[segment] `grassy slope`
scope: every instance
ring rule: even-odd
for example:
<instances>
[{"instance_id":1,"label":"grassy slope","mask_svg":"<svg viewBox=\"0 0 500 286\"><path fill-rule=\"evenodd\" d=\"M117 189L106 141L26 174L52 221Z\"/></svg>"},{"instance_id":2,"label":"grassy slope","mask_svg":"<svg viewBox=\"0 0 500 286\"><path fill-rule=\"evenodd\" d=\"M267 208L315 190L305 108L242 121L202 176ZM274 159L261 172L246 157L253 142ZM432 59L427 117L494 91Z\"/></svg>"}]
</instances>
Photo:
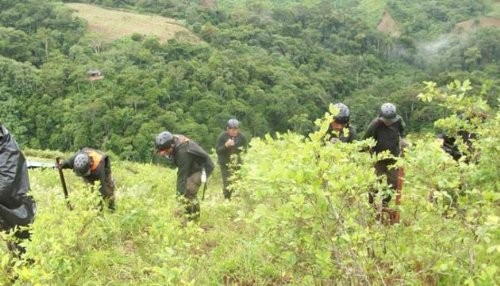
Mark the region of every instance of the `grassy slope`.
<instances>
[{"instance_id":1,"label":"grassy slope","mask_svg":"<svg viewBox=\"0 0 500 286\"><path fill-rule=\"evenodd\" d=\"M56 285L80 285L91 280L98 285L159 285L178 284L193 280L206 285L210 280L222 282L221 277L228 276L224 273L217 273L223 256L225 260L232 253L240 253L246 251L237 240L241 239L242 225L233 221L240 203L238 197L231 202L223 201L218 167L210 179L205 199L201 204L202 215L199 223L182 227L182 219L175 215L178 205L175 199L175 171L154 165L114 161L113 172L117 188L117 212L100 215L88 209L89 192L79 178L75 177L69 169L64 171L74 210L69 212L65 206L58 174L54 169L30 170L31 192L38 202L37 218L33 227L33 241L32 252L38 257L50 256L50 262L44 264L43 258L35 259L39 261L27 276L38 275L35 280ZM0 265L0 285L5 282L1 276L8 271L5 265ZM5 245L0 240L0 258L6 253ZM48 265L60 259L60 266ZM71 268L71 275L65 274L65 267ZM58 249L64 244L68 249Z\"/></svg>"},{"instance_id":2,"label":"grassy slope","mask_svg":"<svg viewBox=\"0 0 500 286\"><path fill-rule=\"evenodd\" d=\"M302 269L301 261L289 262L280 250L288 248L290 243L314 248L319 242L330 243L324 236L317 236L320 240L313 242L308 240L318 231L329 233L336 227L310 229L306 221L318 226L325 212L310 207L316 203L298 200L319 186L315 171L309 169L311 145L308 152L282 153L275 150L294 150L305 145L299 135L291 141L277 141L266 149L262 144L249 150L250 158L254 158L246 167L248 189L229 202L222 200L219 167L210 178L206 198L201 205L202 212L200 222L182 227L182 219L177 216L178 204L175 199L176 171L157 166L113 160L113 175L116 181L118 210L114 213L95 211L95 192L90 192L70 170L65 171L73 212L66 209L58 176L55 170L30 170L32 193L38 203L38 210L28 254L35 262L27 268L16 268L23 281L35 285L308 285L332 282L311 276L308 271L320 266L305 263L305 272L291 273L292 269ZM337 233L350 233L356 230L362 235L350 244L336 240L344 256L355 250L366 272L373 273L374 284L384 281L389 285L405 283L453 285L466 278L454 275L480 275L479 264L494 268L491 262L498 254L485 255L486 248L497 243L498 239L493 238L490 245L486 240L478 242L473 239L475 232L462 225L459 219L443 220L439 211L433 211L427 200L428 188L417 181L427 177L423 165L431 170L442 170L444 165L427 166L429 161L444 155L432 137L428 143L416 142L417 148L405 156L414 166L408 165L402 209L403 224L389 228L374 224L365 229L349 228ZM369 213L362 182L369 181L369 173L361 174L359 146L345 145L358 156L348 164L340 157L341 164L331 163L332 171L325 175L331 182L341 174L331 187L334 200L342 206L350 199L359 200L366 207L338 208L351 218L345 222L352 227L357 227L357 209ZM387 255L377 256L377 265L398 266L390 269L374 269L372 259L365 256L366 246L363 241L378 240L373 244L381 254L381 243L388 248ZM0 245L0 285L8 285L9 259L4 246ZM332 154L324 163L346 153L330 146L321 155ZM271 243L266 244L267 238L278 239L277 233L289 234L280 238L280 242L287 242L278 248ZM60 153L31 152L36 157L53 158ZM324 269L331 269L330 252L327 248ZM304 248L300 258L304 259L315 253ZM457 262L473 254L474 261ZM256 197L246 197L249 191L257 193ZM480 227L481 231L490 231L486 225ZM291 198L281 199L283 191ZM437 242L428 238L439 235ZM446 171L441 179L447 182ZM275 212L273 206L279 206L279 212ZM441 267L456 267L456 271ZM305 205L310 206L304 209L296 207ZM354 267L347 262L342 266ZM349 193L344 189L353 186ZM283 231L291 226L293 231ZM447 156L446 161L455 164ZM493 222L498 216L490 216ZM435 181L442 177L429 179Z\"/></svg>"},{"instance_id":3,"label":"grassy slope","mask_svg":"<svg viewBox=\"0 0 500 286\"><path fill-rule=\"evenodd\" d=\"M67 3L66 5L75 11L76 15L86 20L88 24L89 32L96 34L102 37L106 40L113 40L136 33L143 35L152 35L156 36L163 42L173 38L180 37L185 40L196 43L200 40L180 23L176 20L164 17L152 15L145 15L115 10L101 8L93 5L77 3Z\"/></svg>"},{"instance_id":4,"label":"grassy slope","mask_svg":"<svg viewBox=\"0 0 500 286\"><path fill-rule=\"evenodd\" d=\"M72 3L66 3L67 6L75 10L76 15L84 19L88 22L88 31L102 37L107 40L113 40L136 33L144 35L155 35L163 42L169 39L178 38L196 43L200 40L180 23L174 19L152 15L145 15L122 11L101 8L90 4ZM382 16L388 0L360 0L357 8L359 12L368 23L372 26L376 26ZM218 7L229 9L243 5L242 2L231 0L218 1ZM487 15L491 17L500 17L500 2L493 3L493 10ZM284 1L287 3L295 3L298 1ZM339 5L344 3L342 1L338 1ZM315 1L310 1L309 4L317 2ZM274 3L270 5L278 5Z\"/></svg>"}]
</instances>

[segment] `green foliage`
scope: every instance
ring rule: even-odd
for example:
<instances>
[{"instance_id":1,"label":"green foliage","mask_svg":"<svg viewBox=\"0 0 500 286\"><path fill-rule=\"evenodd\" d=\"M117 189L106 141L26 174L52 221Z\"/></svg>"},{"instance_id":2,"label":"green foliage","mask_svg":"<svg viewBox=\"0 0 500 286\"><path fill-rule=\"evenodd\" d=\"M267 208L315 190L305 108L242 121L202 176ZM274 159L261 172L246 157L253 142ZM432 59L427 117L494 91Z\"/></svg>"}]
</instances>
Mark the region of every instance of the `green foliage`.
<instances>
[{"instance_id":1,"label":"green foliage","mask_svg":"<svg viewBox=\"0 0 500 286\"><path fill-rule=\"evenodd\" d=\"M491 9L489 13L488 12L488 16L499 18L500 18L500 3L497 1L490 1L490 7Z\"/></svg>"},{"instance_id":2,"label":"green foliage","mask_svg":"<svg viewBox=\"0 0 500 286\"><path fill-rule=\"evenodd\" d=\"M498 279L498 268L494 265L500 254L497 250L498 241L498 185L495 179L498 175L498 165L490 160L492 152L498 152L498 146L489 145L498 140L498 132L488 129L498 125L498 116L485 121L477 131L482 135L473 143L478 153L485 152L484 162L466 164L462 161L458 164L442 150L436 141L430 137L416 140L413 147L407 150L404 161L406 179L401 210L403 223L389 228L374 223L372 212L366 201L366 192L376 180L370 172L371 161L366 154L359 153L360 143L352 145L329 145L321 147L320 138L324 128L311 136L311 140L292 134L278 135L276 139L253 140L241 173L242 179L237 188L243 190L247 202L245 212L240 213L241 219L253 225L258 231L253 235L281 267L281 277L286 276L294 284L303 284L312 279L317 283L332 283L351 284L359 282L381 284L385 283L422 284L428 283L449 284L477 283L489 284ZM469 84L456 82L448 86L453 90L467 91ZM463 103L465 109L478 102L477 97L468 95L472 100ZM458 208L451 206L452 196L459 196ZM436 197L438 203L427 202L430 192ZM454 104L446 101L445 107L454 109Z\"/></svg>"},{"instance_id":3,"label":"green foliage","mask_svg":"<svg viewBox=\"0 0 500 286\"><path fill-rule=\"evenodd\" d=\"M70 192L70 200L73 207L72 212L66 208L56 172L52 170L32 172L32 182L35 197L38 202L38 215L32 230L32 238L27 256L35 262L30 265L20 263L15 265L13 270L18 276L18 280L40 285L51 284L60 285L93 283L100 284L115 283L113 284L141 283L177 284L188 278L181 274L186 271L183 257L176 255L194 249L192 243L199 240L203 230L191 224L186 228L180 228L180 221L171 218L175 208L174 191L172 186L163 188L161 173L166 171L152 166L124 164L117 163L113 170L118 183L119 209L116 213L101 212L97 210L98 199L97 192L86 187L76 178L68 173L66 178ZM166 175L166 181L174 181L173 177ZM2 279L12 277L2 275ZM191 258L185 256L186 262Z\"/></svg>"},{"instance_id":4,"label":"green foliage","mask_svg":"<svg viewBox=\"0 0 500 286\"><path fill-rule=\"evenodd\" d=\"M28 140L30 125L26 112L30 103L26 100L36 89L39 82L38 71L29 64L20 63L10 59L0 56L0 68L2 71L2 75L0 78L0 99L2 103L0 106L0 121L6 125L12 133L16 134L16 138L22 142Z\"/></svg>"},{"instance_id":5,"label":"green foliage","mask_svg":"<svg viewBox=\"0 0 500 286\"><path fill-rule=\"evenodd\" d=\"M73 17L70 11L60 4L53 1L45 0L38 1L28 0L21 1L2 1L2 8L0 14L0 27L7 27L7 29L2 28L0 35L0 42L6 41L4 49L0 43L0 54L9 57L22 61L29 61L38 66L42 65L47 59L50 53L54 51L60 51L64 53L83 35L84 29L83 22ZM19 48L14 50L15 46ZM7 36L6 31L9 31Z\"/></svg>"},{"instance_id":6,"label":"green foliage","mask_svg":"<svg viewBox=\"0 0 500 286\"><path fill-rule=\"evenodd\" d=\"M389 1L375 0L361 0L358 5L358 9L364 14L366 18L365 19L373 26L377 25L380 20Z\"/></svg>"},{"instance_id":7,"label":"green foliage","mask_svg":"<svg viewBox=\"0 0 500 286\"><path fill-rule=\"evenodd\" d=\"M84 24L57 1L3 1L0 25L0 53L3 57L1 64L6 76L0 79L0 96L5 103L2 107L2 120L16 135L20 145L38 149L57 149L69 152L88 146L104 149L123 159L146 162L151 160L152 139L156 133L166 129L176 133L184 133L207 149L212 148L217 135L229 117L239 118L245 132L252 136L262 136L267 133L295 131L304 135L313 130L313 120L321 116L330 103L344 101L352 108L352 121L360 133L375 114L380 103L390 101L396 103L411 131L430 129L430 123L444 113L442 109L422 104L416 98L421 81L436 77L441 84L454 77L460 80L471 77L471 84L476 87L499 71L495 61L498 56L497 31L493 29L480 30L465 41L457 42L436 58L421 52L415 35L434 32L434 14L421 3L389 1L387 5L399 13L394 16L400 20L410 14L431 19L429 26L414 29L398 41L377 32L368 19L382 10L386 1L257 1L219 1L215 7L207 7L204 1L86 1L110 7L125 8L184 19L205 42L196 45L172 40L164 44L153 38L136 36L107 43L93 35L83 35ZM446 4L445 14L456 13L462 18L472 17L482 10L467 2L462 10ZM86 71L98 68L104 75L102 80L91 81L86 78ZM499 83L493 80L488 100L490 105Z\"/></svg>"},{"instance_id":8,"label":"green foliage","mask_svg":"<svg viewBox=\"0 0 500 286\"><path fill-rule=\"evenodd\" d=\"M480 15L484 15L487 8L486 1L450 0L435 1L433 0L417 1L404 0L400 1L388 1L388 9L396 20L403 25L407 33L411 34L416 39L427 39L432 38L444 32L449 32L456 23L467 20Z\"/></svg>"},{"instance_id":9,"label":"green foliage","mask_svg":"<svg viewBox=\"0 0 500 286\"><path fill-rule=\"evenodd\" d=\"M263 140L253 140L245 161L251 162L245 165L240 173L244 179L237 185L246 198L245 212L240 213L241 219L254 226L258 230L254 236L257 243L263 247L274 262L280 265L272 275L289 279L292 284L302 284L312 280L322 284L334 281L351 281L353 272L362 276L355 279L369 279L366 272L356 266L367 255L354 256L343 248L366 244L367 237L363 229L368 226L366 219L372 211L368 208L362 209L365 204L365 191L375 180L374 174L363 176L362 169L370 166L371 160L367 154L360 154L361 143L349 145L331 145L323 146L322 135L326 129L326 124L331 116L325 116L322 129L306 139L295 134L277 135L276 140L268 136ZM262 261L263 265L270 262Z\"/></svg>"},{"instance_id":10,"label":"green foliage","mask_svg":"<svg viewBox=\"0 0 500 286\"><path fill-rule=\"evenodd\" d=\"M432 134L410 137L412 144L398 164L405 168L405 181L401 206L401 223L389 226L376 221L376 211L367 203L367 191L374 188L384 193L388 186L378 182L372 169L373 162L378 159L363 151L374 141L339 144L325 143L323 138L334 109L315 122L317 130L306 137L296 133L289 132L252 140L233 188L236 196L230 201L223 201L218 168L210 179L200 221L186 224L176 214L180 206L175 199L175 171L148 164L113 161L113 174L117 183L117 212L97 212L98 196L68 171L66 175L73 211L66 209L56 170L32 170L30 174L32 192L38 202L38 212L24 259L18 259L3 251L0 261L0 283L8 284L15 275L17 285L79 285L88 283L118 285L167 285L178 284L201 285L224 284L289 285L332 284L383 284L494 285L500 278L497 262L500 258L499 224L498 165L499 109L483 106L486 88L476 94L469 83L457 81L440 90L431 82L419 97L426 101L436 102L444 108L472 116L466 126L479 136L473 141L475 160L456 162L442 150ZM30 151L29 154L41 157L56 154Z\"/></svg>"},{"instance_id":11,"label":"green foliage","mask_svg":"<svg viewBox=\"0 0 500 286\"><path fill-rule=\"evenodd\" d=\"M443 106L449 109L453 112L450 116L440 119L435 122L435 126L451 136L459 136L465 131L469 134L473 134L470 146L464 142L458 145L462 151L468 158L476 163L474 171L469 174L468 180L474 182L471 184L487 184L482 191L489 192L498 192L498 182L494 181L488 183L488 177L499 172L498 166L494 167L494 163L490 161L491 155L498 151L498 147L493 143L498 133L496 129L498 126L498 101L493 109L486 100L489 91L489 87L486 83L481 90L475 94L471 94L471 85L469 80L463 82L457 81L449 83L445 90L437 88L436 83L432 82L426 82L426 91L418 96L421 100L430 102L434 101Z\"/></svg>"}]
</instances>

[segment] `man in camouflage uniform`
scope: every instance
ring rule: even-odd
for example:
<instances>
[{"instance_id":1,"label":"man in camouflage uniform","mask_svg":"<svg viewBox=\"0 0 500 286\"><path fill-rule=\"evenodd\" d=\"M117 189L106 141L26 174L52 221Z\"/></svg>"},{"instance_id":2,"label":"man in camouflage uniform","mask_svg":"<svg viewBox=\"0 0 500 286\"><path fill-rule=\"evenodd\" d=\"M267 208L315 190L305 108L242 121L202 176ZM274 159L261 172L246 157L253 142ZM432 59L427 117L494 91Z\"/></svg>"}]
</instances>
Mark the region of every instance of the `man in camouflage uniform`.
<instances>
[{"instance_id":1,"label":"man in camouflage uniform","mask_svg":"<svg viewBox=\"0 0 500 286\"><path fill-rule=\"evenodd\" d=\"M199 218L200 212L200 205L197 196L198 190L202 183L202 175L204 171L207 177L213 172L214 165L208 153L200 146L195 142L184 136L164 131L157 135L155 142L157 152L161 155L171 160L178 169L177 174L177 194L183 202L185 207L185 212L189 219L195 219Z\"/></svg>"},{"instance_id":2,"label":"man in camouflage uniform","mask_svg":"<svg viewBox=\"0 0 500 286\"><path fill-rule=\"evenodd\" d=\"M395 105L391 103L384 103L380 109L380 115L370 123L364 135L364 139L371 138L375 139L376 144L372 150L373 153L378 154L384 151L389 151L393 157L399 157L401 154L401 146L406 145L405 137L406 133L405 128L405 124L402 118L397 114ZM398 183L399 169L392 166L396 163L396 159L392 158L385 159L381 159L375 163L375 172L378 177L386 176L387 184L393 191L400 187ZM382 206L386 207L391 199L390 195L383 196ZM369 202L373 205L375 191L369 192Z\"/></svg>"}]
</instances>

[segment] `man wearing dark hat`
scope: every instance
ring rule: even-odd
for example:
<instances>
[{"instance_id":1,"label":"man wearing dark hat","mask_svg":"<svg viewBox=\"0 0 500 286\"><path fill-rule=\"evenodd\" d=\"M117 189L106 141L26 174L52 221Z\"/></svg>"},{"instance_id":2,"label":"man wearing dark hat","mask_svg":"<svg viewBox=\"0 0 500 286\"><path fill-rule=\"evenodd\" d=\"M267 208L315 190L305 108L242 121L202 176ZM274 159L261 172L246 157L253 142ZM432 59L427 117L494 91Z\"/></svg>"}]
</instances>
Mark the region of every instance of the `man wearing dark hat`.
<instances>
[{"instance_id":1,"label":"man wearing dark hat","mask_svg":"<svg viewBox=\"0 0 500 286\"><path fill-rule=\"evenodd\" d=\"M326 138L328 142L332 143L341 142L346 143L350 143L355 140L356 134L354 128L349 124L350 118L350 110L345 104L341 103L337 103L333 106L338 109L338 113L333 116L333 120L330 122L329 127L326 133Z\"/></svg>"},{"instance_id":2,"label":"man wearing dark hat","mask_svg":"<svg viewBox=\"0 0 500 286\"><path fill-rule=\"evenodd\" d=\"M198 190L201 185L212 172L214 168L213 163L208 153L200 146L195 142L183 135L177 134L173 134L168 131L165 131L158 134L155 140L156 150L158 154L167 158L178 168L177 175L177 195L185 207L185 213L189 220L195 220L199 218L200 214L200 205L197 196Z\"/></svg>"},{"instance_id":3,"label":"man wearing dark hat","mask_svg":"<svg viewBox=\"0 0 500 286\"><path fill-rule=\"evenodd\" d=\"M223 186L223 193L226 200L231 198L232 191L228 188L230 183L230 179L238 169L242 162L241 161L240 153L247 147L247 139L239 130L240 125L237 119L232 118L227 121L226 130L221 133L218 137L216 145L216 152L218 156L218 162L220 167Z\"/></svg>"},{"instance_id":4,"label":"man wearing dark hat","mask_svg":"<svg viewBox=\"0 0 500 286\"><path fill-rule=\"evenodd\" d=\"M397 114L395 105L391 103L385 103L381 106L379 116L370 123L364 135L363 139L372 138L377 142L371 151L376 154L387 151L394 157L400 157L401 147L405 147L406 143L404 137L406 136L405 129L405 124L402 118ZM375 163L375 172L378 177L385 175L387 179L387 184L392 190L396 190L398 187L398 169L393 166L396 161L396 158L388 158L386 159L381 159ZM391 199L390 195L383 196L382 206L386 207ZM376 191L369 192L369 201L372 205L374 202L374 195Z\"/></svg>"},{"instance_id":5,"label":"man wearing dark hat","mask_svg":"<svg viewBox=\"0 0 500 286\"><path fill-rule=\"evenodd\" d=\"M107 204L109 209L114 212L115 208L115 185L111 170L111 162L109 157L102 151L90 148L83 148L75 154L61 163L57 167L61 169L73 169L75 175L83 178L84 182L89 184L94 185L96 181L100 181L100 189L99 189L101 196Z\"/></svg>"}]
</instances>

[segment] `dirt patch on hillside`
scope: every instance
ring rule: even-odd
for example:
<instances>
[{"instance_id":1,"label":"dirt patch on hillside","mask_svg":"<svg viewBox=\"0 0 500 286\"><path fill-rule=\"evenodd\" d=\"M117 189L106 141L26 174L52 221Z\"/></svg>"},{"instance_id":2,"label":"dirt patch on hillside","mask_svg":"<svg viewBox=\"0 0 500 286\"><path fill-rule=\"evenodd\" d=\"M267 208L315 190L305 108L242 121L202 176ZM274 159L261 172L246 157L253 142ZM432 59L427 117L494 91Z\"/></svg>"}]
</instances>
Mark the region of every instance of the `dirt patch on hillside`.
<instances>
[{"instance_id":1,"label":"dirt patch on hillside","mask_svg":"<svg viewBox=\"0 0 500 286\"><path fill-rule=\"evenodd\" d=\"M215 9L217 5L217 1L215 0L202 0L201 3L202 6L213 10L214 9Z\"/></svg>"},{"instance_id":2,"label":"dirt patch on hillside","mask_svg":"<svg viewBox=\"0 0 500 286\"><path fill-rule=\"evenodd\" d=\"M112 41L117 39L135 34L146 35L153 35L158 37L161 42L165 42L170 39L176 39L180 41L185 41L197 44L200 40L188 29L174 19L153 15L146 15L122 11L101 8L93 5L76 3L67 3L65 5L72 9L78 17L82 18L88 22L88 28L89 32L101 36L104 41L108 40Z\"/></svg>"},{"instance_id":3,"label":"dirt patch on hillside","mask_svg":"<svg viewBox=\"0 0 500 286\"><path fill-rule=\"evenodd\" d=\"M385 11L384 11L383 15L377 26L377 29L382 32L388 34L393 37L399 37L401 34L401 29L400 29L398 24L397 23L390 14L389 12Z\"/></svg>"},{"instance_id":4,"label":"dirt patch on hillside","mask_svg":"<svg viewBox=\"0 0 500 286\"><path fill-rule=\"evenodd\" d=\"M473 19L466 21L460 22L455 25L453 31L455 33L459 33L468 32L479 28L486 27L500 27L500 19L491 17L484 17L477 19Z\"/></svg>"}]
</instances>

